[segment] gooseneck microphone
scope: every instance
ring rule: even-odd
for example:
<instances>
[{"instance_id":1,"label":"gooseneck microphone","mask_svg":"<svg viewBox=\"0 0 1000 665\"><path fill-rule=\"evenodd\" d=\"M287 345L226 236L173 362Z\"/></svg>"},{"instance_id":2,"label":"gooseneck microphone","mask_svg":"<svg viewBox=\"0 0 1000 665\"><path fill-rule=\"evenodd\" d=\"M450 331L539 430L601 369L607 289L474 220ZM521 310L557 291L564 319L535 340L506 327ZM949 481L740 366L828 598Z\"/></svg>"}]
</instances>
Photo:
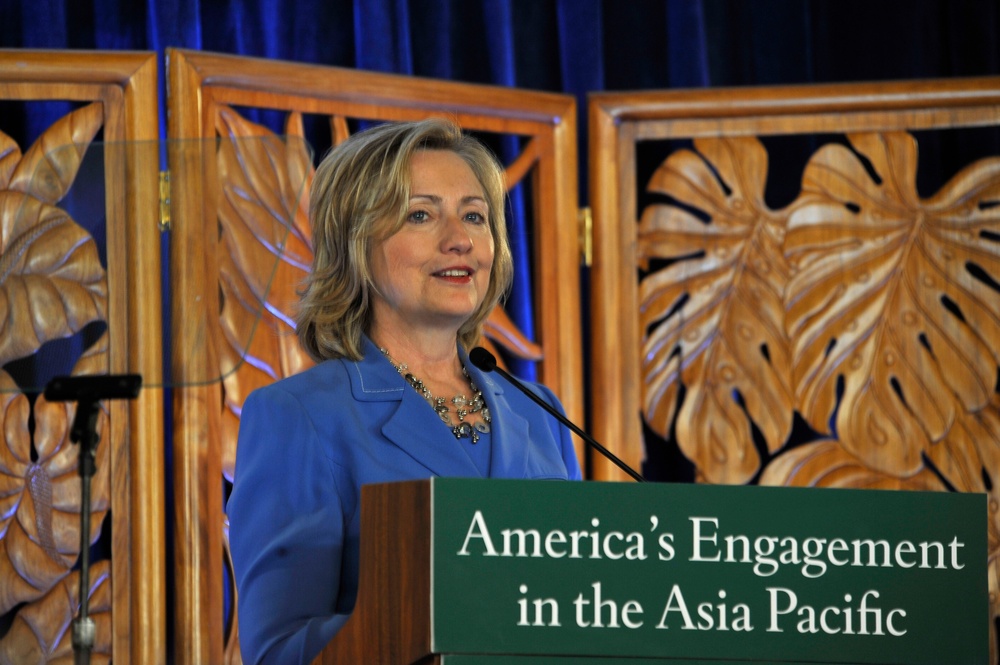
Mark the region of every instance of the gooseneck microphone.
<instances>
[{"instance_id":1,"label":"gooseneck microphone","mask_svg":"<svg viewBox=\"0 0 1000 665\"><path fill-rule=\"evenodd\" d=\"M644 478L562 414L530 390L514 377L497 365L497 361L493 354L483 347L476 347L469 352L469 359L480 371L489 372L495 371L540 406L548 413L583 439L586 443L612 462L636 481L645 482Z\"/></svg>"}]
</instances>

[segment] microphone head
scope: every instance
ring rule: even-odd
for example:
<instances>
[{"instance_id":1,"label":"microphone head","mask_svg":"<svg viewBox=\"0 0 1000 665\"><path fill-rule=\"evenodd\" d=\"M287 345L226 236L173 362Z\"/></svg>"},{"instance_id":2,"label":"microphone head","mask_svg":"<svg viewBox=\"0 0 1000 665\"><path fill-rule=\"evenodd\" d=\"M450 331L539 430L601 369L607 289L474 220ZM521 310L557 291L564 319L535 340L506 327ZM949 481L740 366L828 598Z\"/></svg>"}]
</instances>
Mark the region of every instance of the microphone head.
<instances>
[{"instance_id":1,"label":"microphone head","mask_svg":"<svg viewBox=\"0 0 1000 665\"><path fill-rule=\"evenodd\" d=\"M469 360L479 369L485 372L490 372L496 369L497 364L495 356L486 349L482 347L474 347L469 354Z\"/></svg>"},{"instance_id":2,"label":"microphone head","mask_svg":"<svg viewBox=\"0 0 1000 665\"><path fill-rule=\"evenodd\" d=\"M51 402L58 402L88 400L121 399L133 399L138 396L142 382L142 375L131 374L127 375L78 375L53 377L47 384L44 391L45 398Z\"/></svg>"}]
</instances>

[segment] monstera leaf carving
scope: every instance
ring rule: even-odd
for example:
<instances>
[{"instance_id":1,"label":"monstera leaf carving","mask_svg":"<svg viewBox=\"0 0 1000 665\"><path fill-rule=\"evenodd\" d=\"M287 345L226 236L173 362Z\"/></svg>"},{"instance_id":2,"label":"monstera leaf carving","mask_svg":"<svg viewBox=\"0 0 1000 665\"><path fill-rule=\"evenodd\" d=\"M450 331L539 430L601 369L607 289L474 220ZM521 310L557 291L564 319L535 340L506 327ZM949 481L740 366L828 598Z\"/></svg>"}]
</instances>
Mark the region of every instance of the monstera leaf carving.
<instances>
[{"instance_id":1,"label":"monstera leaf carving","mask_svg":"<svg viewBox=\"0 0 1000 665\"><path fill-rule=\"evenodd\" d=\"M99 105L91 105L64 117L43 134L22 158L11 140L0 132L0 365L31 354L47 341L74 334L89 323L106 317L106 282L95 244L86 232L55 204L63 197L76 176L83 154L99 128L101 118Z\"/></svg>"},{"instance_id":2,"label":"monstera leaf carving","mask_svg":"<svg viewBox=\"0 0 1000 665\"><path fill-rule=\"evenodd\" d=\"M73 656L66 626L76 610L75 582L71 571L80 551L80 488L77 447L70 444L68 428L76 409L72 403L50 403L40 394L32 403L7 372L0 370L0 553L0 615L20 606L8 632L0 642L0 662L69 662ZM76 334L90 323L107 319L107 281L93 238L57 205L73 184L86 151L103 122L101 104L93 104L70 113L47 130L23 156L12 139L0 134L0 366L40 351L46 342ZM98 415L97 473L92 480L91 526L87 541L95 542L110 504L110 439L107 412ZM72 374L107 373L107 332L78 359ZM110 603L98 623L97 662L102 654L110 655ZM106 578L106 561L95 566L97 585Z\"/></svg>"},{"instance_id":3,"label":"monstera leaf carving","mask_svg":"<svg viewBox=\"0 0 1000 665\"><path fill-rule=\"evenodd\" d=\"M760 468L760 456L753 440L755 426L772 452L784 446L792 427L792 403L787 346L784 335L782 296L788 272L779 257L786 215L768 209L763 199L768 164L767 153L756 138L696 139L695 151L681 150L671 154L650 179L648 190L671 196L677 203L650 205L644 212L639 227L637 247L639 266L650 273L640 283L640 318L643 331L644 413L651 428L665 438L675 423L678 446L713 483L740 483L748 481ZM682 383L687 391L678 413L678 393ZM656 261L670 264L657 270Z\"/></svg>"},{"instance_id":4,"label":"monstera leaf carving","mask_svg":"<svg viewBox=\"0 0 1000 665\"><path fill-rule=\"evenodd\" d=\"M69 426L75 414L75 403L51 403L41 394L34 403L34 432L29 431L29 403L7 373L0 371L0 430L7 434L0 447L0 581L0 615L19 604L39 599L69 573L79 554L80 482L78 472L78 447L69 441ZM110 440L107 413L102 409L98 415L99 442L96 451L96 473L92 480L91 512L89 542L94 542L99 537L104 516L110 506ZM104 335L77 363L73 373L88 374L106 365L107 339Z\"/></svg>"},{"instance_id":5,"label":"monstera leaf carving","mask_svg":"<svg viewBox=\"0 0 1000 665\"><path fill-rule=\"evenodd\" d=\"M784 252L796 272L787 289L787 329L792 340L797 407L816 431L833 433L850 453L878 472L910 477L922 469L922 454L946 436L963 413L984 409L995 390L1000 353L994 341L1000 338L1000 215L995 205L1000 193L1000 159L988 159L968 166L931 199L921 200L915 188L916 141L906 133L850 135L848 140L857 152L836 143L822 147L805 168L802 199L790 216ZM872 175L860 155L867 159Z\"/></svg>"},{"instance_id":6,"label":"monstera leaf carving","mask_svg":"<svg viewBox=\"0 0 1000 665\"><path fill-rule=\"evenodd\" d=\"M312 253L309 237L308 193L313 174L312 155L303 136L300 114L291 114L286 125L286 135L283 139L264 127L247 120L230 109L221 110L216 129L223 136L217 158L221 191L218 211L221 230L220 260L220 290L223 300L220 321L225 338L219 344L220 371L224 379L227 410L224 417L225 437L223 468L228 478L232 477L239 412L246 395L254 389L310 366L313 362L301 348L296 337L293 310L297 300L297 291L311 265Z\"/></svg>"},{"instance_id":7,"label":"monstera leaf carving","mask_svg":"<svg viewBox=\"0 0 1000 665\"><path fill-rule=\"evenodd\" d=\"M7 136L0 144L0 155L7 153L1 163L11 166L9 180L5 178L5 168L0 165L0 188L21 192L43 203L54 205L64 197L75 179L84 155L103 122L102 106L98 103L93 103L68 114L57 121L43 133L22 158L15 161L13 157L17 153L16 146Z\"/></svg>"},{"instance_id":8,"label":"monstera leaf carving","mask_svg":"<svg viewBox=\"0 0 1000 665\"><path fill-rule=\"evenodd\" d=\"M0 276L0 364L29 355L48 341L79 332L87 323L106 318L106 282L93 239L61 209L38 202L18 192L0 192L0 222L2 226L3 272Z\"/></svg>"},{"instance_id":9,"label":"monstera leaf carving","mask_svg":"<svg viewBox=\"0 0 1000 665\"><path fill-rule=\"evenodd\" d=\"M946 489L938 474L956 491L986 493L989 498L988 538L990 607L994 621L1000 612L1000 397L996 392L1000 331L1000 221L996 206L1000 192L1000 158L983 159L963 169L934 196L921 200L916 190L917 145L907 133L849 135L850 147L829 144L816 153L805 169L801 202L790 216L784 252L796 271L787 289L787 328L792 341L797 406L815 429L836 434L837 444L814 444L782 454L765 472L761 482L783 483L807 480L826 486L858 486L859 479L875 486L908 489ZM841 459L851 459L853 474L843 474ZM991 654L997 653L996 632L990 631Z\"/></svg>"},{"instance_id":10,"label":"monstera leaf carving","mask_svg":"<svg viewBox=\"0 0 1000 665\"><path fill-rule=\"evenodd\" d=\"M836 440L824 439L798 446L783 452L768 464L762 473L759 481L761 485L800 487L831 487L861 489L940 491L945 490L946 486L937 475L927 469L907 478L896 477L874 471L844 449Z\"/></svg>"}]
</instances>

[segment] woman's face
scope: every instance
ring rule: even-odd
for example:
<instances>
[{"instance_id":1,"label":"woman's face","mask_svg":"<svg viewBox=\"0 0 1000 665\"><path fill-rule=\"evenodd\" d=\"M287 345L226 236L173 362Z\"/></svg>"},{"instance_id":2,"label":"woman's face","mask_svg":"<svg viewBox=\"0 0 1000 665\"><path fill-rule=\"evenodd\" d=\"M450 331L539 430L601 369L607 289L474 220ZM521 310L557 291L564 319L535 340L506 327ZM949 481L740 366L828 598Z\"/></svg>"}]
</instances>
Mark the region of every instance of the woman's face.
<instances>
[{"instance_id":1,"label":"woman's face","mask_svg":"<svg viewBox=\"0 0 1000 665\"><path fill-rule=\"evenodd\" d=\"M377 292L373 294L372 333L391 329L398 334L405 334L417 327L440 330L452 335L471 317L485 297L489 284L494 252L490 215L482 186L471 169L461 157L448 150L421 150L412 157L410 165L411 193L403 227L373 249L372 270Z\"/></svg>"}]
</instances>

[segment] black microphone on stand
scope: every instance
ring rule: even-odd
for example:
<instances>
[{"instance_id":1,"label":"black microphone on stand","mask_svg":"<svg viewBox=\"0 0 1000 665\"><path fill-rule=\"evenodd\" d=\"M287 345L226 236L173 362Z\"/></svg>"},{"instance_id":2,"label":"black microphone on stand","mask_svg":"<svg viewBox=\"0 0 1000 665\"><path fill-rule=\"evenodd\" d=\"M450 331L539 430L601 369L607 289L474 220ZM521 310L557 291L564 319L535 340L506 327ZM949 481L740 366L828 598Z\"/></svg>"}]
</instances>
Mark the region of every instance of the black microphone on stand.
<instances>
[{"instance_id":1,"label":"black microphone on stand","mask_svg":"<svg viewBox=\"0 0 1000 665\"><path fill-rule=\"evenodd\" d=\"M644 478L562 414L530 390L514 377L497 365L497 361L493 354L483 347L476 347L469 352L469 360L479 369L484 372L490 372L495 371L540 406L548 413L583 439L586 443L608 459L635 480L639 482L645 482Z\"/></svg>"},{"instance_id":2,"label":"black microphone on stand","mask_svg":"<svg viewBox=\"0 0 1000 665\"><path fill-rule=\"evenodd\" d=\"M89 615L90 577L90 527L91 483L96 471L96 449L100 440L97 428L101 400L112 399L134 399L138 396L143 377L136 374L122 375L82 375L53 377L45 387L44 396L50 402L76 402L76 412L70 431L70 440L79 445L78 458L78 473L81 481L80 522L79 610L77 617L73 622L71 636L75 665L89 665L96 635L96 624Z\"/></svg>"}]
</instances>

